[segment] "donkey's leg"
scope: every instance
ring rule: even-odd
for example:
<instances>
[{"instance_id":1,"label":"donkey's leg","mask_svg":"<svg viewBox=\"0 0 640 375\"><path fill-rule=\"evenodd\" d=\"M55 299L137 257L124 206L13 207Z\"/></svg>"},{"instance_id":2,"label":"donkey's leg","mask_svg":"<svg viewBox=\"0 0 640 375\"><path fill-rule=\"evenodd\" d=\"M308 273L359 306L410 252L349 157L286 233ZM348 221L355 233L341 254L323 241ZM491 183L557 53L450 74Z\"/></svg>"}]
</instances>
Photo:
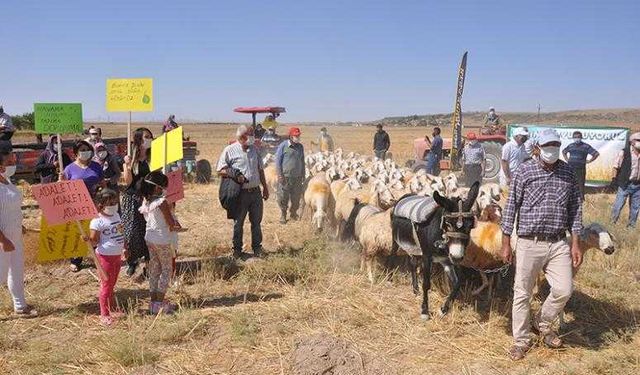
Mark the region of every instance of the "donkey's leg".
<instances>
[{"instance_id":1,"label":"donkey's leg","mask_svg":"<svg viewBox=\"0 0 640 375\"><path fill-rule=\"evenodd\" d=\"M480 286L473 290L472 295L472 296L477 297L489 284L489 283L488 279L485 273L481 271L478 271L479 274L481 278L482 282Z\"/></svg>"},{"instance_id":2,"label":"donkey's leg","mask_svg":"<svg viewBox=\"0 0 640 375\"><path fill-rule=\"evenodd\" d=\"M428 296L428 292L430 288L430 282L432 259L431 254L422 255L423 268L422 272L423 292L423 299L421 313L421 318L425 320L429 320Z\"/></svg>"},{"instance_id":3,"label":"donkey's leg","mask_svg":"<svg viewBox=\"0 0 640 375\"><path fill-rule=\"evenodd\" d=\"M451 304L458 294L460 289L461 283L455 268L448 260L443 263L444 269L449 279L451 286L451 291L447 297L442 307L440 312L442 316L446 315L449 311Z\"/></svg>"},{"instance_id":4,"label":"donkey's leg","mask_svg":"<svg viewBox=\"0 0 640 375\"><path fill-rule=\"evenodd\" d=\"M412 287L413 291L416 296L419 295L419 288L417 276L417 261L416 257L410 255L409 258L409 265L411 274L412 282Z\"/></svg>"}]
</instances>

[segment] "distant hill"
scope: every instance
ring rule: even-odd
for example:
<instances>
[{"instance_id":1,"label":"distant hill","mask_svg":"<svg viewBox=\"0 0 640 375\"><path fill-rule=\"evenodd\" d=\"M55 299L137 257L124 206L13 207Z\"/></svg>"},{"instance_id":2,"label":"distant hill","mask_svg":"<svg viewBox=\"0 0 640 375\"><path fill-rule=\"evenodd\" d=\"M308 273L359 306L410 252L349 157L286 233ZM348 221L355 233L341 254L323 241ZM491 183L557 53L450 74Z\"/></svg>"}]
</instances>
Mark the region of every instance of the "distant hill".
<instances>
[{"instance_id":1,"label":"distant hill","mask_svg":"<svg viewBox=\"0 0 640 375\"><path fill-rule=\"evenodd\" d=\"M504 123L547 123L556 124L561 123L570 124L574 123L585 124L596 124L624 126L634 128L640 127L640 109L597 109L593 110L577 110L543 113L538 117L537 113L521 112L514 112L498 113ZM419 115L392 117L388 117L375 121L367 124L380 124L391 126L450 126L452 113L445 114ZM465 126L477 126L482 124L486 112L463 112L463 122Z\"/></svg>"}]
</instances>

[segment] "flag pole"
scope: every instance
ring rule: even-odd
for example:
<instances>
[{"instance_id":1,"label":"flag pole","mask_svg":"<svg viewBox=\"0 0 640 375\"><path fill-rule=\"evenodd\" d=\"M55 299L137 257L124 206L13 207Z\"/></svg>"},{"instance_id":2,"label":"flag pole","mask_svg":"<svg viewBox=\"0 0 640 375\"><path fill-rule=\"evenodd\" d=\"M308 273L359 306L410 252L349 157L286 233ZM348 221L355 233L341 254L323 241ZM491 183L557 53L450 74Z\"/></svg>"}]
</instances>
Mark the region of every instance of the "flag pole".
<instances>
[{"instance_id":1,"label":"flag pole","mask_svg":"<svg viewBox=\"0 0 640 375\"><path fill-rule=\"evenodd\" d=\"M132 113L133 112L129 111L129 116L127 130L127 155L131 155L131 125Z\"/></svg>"}]
</instances>

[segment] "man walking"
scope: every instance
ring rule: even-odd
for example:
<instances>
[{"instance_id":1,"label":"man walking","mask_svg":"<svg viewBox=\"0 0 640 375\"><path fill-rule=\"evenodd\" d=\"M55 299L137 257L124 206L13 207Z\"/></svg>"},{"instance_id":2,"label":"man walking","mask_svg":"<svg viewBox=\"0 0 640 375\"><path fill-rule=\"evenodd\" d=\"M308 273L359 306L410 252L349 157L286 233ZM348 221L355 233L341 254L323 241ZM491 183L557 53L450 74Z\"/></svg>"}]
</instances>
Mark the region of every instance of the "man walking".
<instances>
[{"instance_id":1,"label":"man walking","mask_svg":"<svg viewBox=\"0 0 640 375\"><path fill-rule=\"evenodd\" d=\"M276 169L278 176L278 201L281 211L280 224L286 224L287 220L287 211L289 208L291 220L297 220L298 216L297 212L299 207L305 175L304 147L300 141L301 131L296 127L289 128L289 140L283 142L278 146L275 157L276 163Z\"/></svg>"},{"instance_id":2,"label":"man walking","mask_svg":"<svg viewBox=\"0 0 640 375\"><path fill-rule=\"evenodd\" d=\"M503 146L502 151L501 161L500 184L504 192L506 192L510 185L512 176L520 165L528 156L525 147L529 134L526 128L516 128L514 131L513 138Z\"/></svg>"},{"instance_id":3,"label":"man walking","mask_svg":"<svg viewBox=\"0 0 640 375\"><path fill-rule=\"evenodd\" d=\"M436 176L438 176L440 172L440 160L442 159L442 155L443 141L440 135L441 131L440 127L434 127L432 134L434 140L432 140L427 136L425 136L428 148L426 158L426 169L427 173Z\"/></svg>"},{"instance_id":4,"label":"man walking","mask_svg":"<svg viewBox=\"0 0 640 375\"><path fill-rule=\"evenodd\" d=\"M631 135L629 145L619 153L614 164L616 174L614 180L618 188L616 198L612 210L612 218L613 224L617 222L628 196L629 201L629 215L628 228L635 228L640 208L640 131Z\"/></svg>"},{"instance_id":5,"label":"man walking","mask_svg":"<svg viewBox=\"0 0 640 375\"><path fill-rule=\"evenodd\" d=\"M263 215L263 201L269 199L269 193L263 169L263 163L254 145L255 140L252 128L242 125L236 130L236 137L237 141L225 147L220 156L217 166L218 174L223 178L233 178L242 187L236 202L233 232L233 257L242 258L243 238L243 228L245 219L248 214L251 227L251 246L255 256L262 256L262 236L261 223ZM259 189L262 184L262 191Z\"/></svg>"},{"instance_id":6,"label":"man walking","mask_svg":"<svg viewBox=\"0 0 640 375\"><path fill-rule=\"evenodd\" d=\"M573 169L580 189L582 199L584 200L586 175L586 164L593 162L598 158L599 154L593 147L583 141L583 134L579 131L574 131L573 136L573 143L567 146L562 152L564 158L572 169ZM587 159L590 154L591 158Z\"/></svg>"},{"instance_id":7,"label":"man walking","mask_svg":"<svg viewBox=\"0 0 640 375\"><path fill-rule=\"evenodd\" d=\"M0 105L0 141L10 141L16 129L12 122L11 116L5 113L2 105Z\"/></svg>"},{"instance_id":8,"label":"man walking","mask_svg":"<svg viewBox=\"0 0 640 375\"><path fill-rule=\"evenodd\" d=\"M334 152L334 143L333 138L329 135L326 127L321 127L320 134L317 143L312 141L311 144L313 146L319 146L320 152Z\"/></svg>"},{"instance_id":9,"label":"man walking","mask_svg":"<svg viewBox=\"0 0 640 375\"><path fill-rule=\"evenodd\" d=\"M481 182L484 170L485 158L485 151L483 146L478 141L474 132L468 133L466 138L467 142L462 152L463 168L463 173L466 186L471 187L475 181Z\"/></svg>"},{"instance_id":10,"label":"man walking","mask_svg":"<svg viewBox=\"0 0 640 375\"><path fill-rule=\"evenodd\" d=\"M512 262L511 235L516 227L518 237L516 249L516 267L512 313L512 328L514 343L509 352L510 357L514 360L522 359L533 344L530 335L530 303L533 289L540 271L544 271L551 290L540 311L533 319L533 325L538 331L545 345L552 348L560 348L564 343L552 329L552 324L564 307L573 292L572 270L579 267L582 261L582 253L577 239L582 229L582 202L573 170L564 162L559 160L560 148L560 136L552 129L546 129L540 133L535 147L539 155L521 165L512 176L511 187L502 219L502 241L503 257L506 262ZM566 240L566 230L571 231L571 247Z\"/></svg>"},{"instance_id":11,"label":"man walking","mask_svg":"<svg viewBox=\"0 0 640 375\"><path fill-rule=\"evenodd\" d=\"M390 140L389 136L387 132L383 130L382 124L377 124L377 131L374 136L373 143L373 150L376 157L381 160L386 160L386 154L390 147Z\"/></svg>"}]
</instances>

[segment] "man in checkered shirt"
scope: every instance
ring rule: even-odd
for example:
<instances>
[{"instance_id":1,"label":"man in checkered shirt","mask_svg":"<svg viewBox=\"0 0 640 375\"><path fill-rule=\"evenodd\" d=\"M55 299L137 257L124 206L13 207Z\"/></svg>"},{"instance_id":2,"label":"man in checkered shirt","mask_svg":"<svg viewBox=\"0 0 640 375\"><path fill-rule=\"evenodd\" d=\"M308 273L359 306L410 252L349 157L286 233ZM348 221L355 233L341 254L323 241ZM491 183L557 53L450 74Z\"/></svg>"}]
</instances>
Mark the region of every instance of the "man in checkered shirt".
<instances>
[{"instance_id":1,"label":"man in checkered shirt","mask_svg":"<svg viewBox=\"0 0 640 375\"><path fill-rule=\"evenodd\" d=\"M562 341L552 329L552 324L564 308L573 291L573 269L579 267L582 261L582 253L578 243L578 236L582 229L582 200L574 171L564 162L559 160L560 148L560 136L552 129L546 129L539 134L534 153L536 156L520 165L514 174L502 220L503 242L503 257L506 262L512 262L511 236L515 226L518 238L516 248L516 268L512 315L512 327L514 342L509 354L513 360L522 359L533 344L530 335L530 300L539 273L543 270L551 288L551 292L533 321L533 325L539 332L544 343L549 347L558 348L562 346ZM566 231L571 231L571 247L566 241Z\"/></svg>"}]
</instances>

